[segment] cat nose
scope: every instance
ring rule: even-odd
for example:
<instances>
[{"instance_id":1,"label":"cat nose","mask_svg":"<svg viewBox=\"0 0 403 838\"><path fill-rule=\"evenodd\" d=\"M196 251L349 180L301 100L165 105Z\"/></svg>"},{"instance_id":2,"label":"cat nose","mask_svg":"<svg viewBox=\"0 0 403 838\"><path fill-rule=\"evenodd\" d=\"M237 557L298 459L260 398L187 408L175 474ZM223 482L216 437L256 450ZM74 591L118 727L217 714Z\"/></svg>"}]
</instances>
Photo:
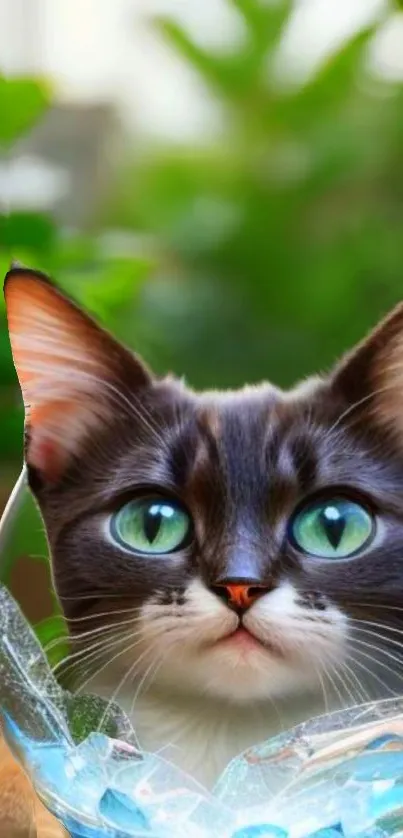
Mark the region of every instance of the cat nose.
<instances>
[{"instance_id":1,"label":"cat nose","mask_svg":"<svg viewBox=\"0 0 403 838\"><path fill-rule=\"evenodd\" d=\"M267 586L251 581L248 583L244 581L242 583L231 580L226 580L216 585L212 586L214 593L226 602L229 607L239 613L245 611L250 608L257 599L269 592L271 586Z\"/></svg>"}]
</instances>

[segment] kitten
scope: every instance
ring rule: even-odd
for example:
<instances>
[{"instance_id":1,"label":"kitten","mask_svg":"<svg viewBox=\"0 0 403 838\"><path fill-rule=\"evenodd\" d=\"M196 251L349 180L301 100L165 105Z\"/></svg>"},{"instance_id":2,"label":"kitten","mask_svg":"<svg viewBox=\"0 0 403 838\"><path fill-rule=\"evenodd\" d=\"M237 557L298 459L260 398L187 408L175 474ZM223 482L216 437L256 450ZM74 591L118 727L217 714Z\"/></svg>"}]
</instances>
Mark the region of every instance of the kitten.
<instances>
[{"instance_id":1,"label":"kitten","mask_svg":"<svg viewBox=\"0 0 403 838\"><path fill-rule=\"evenodd\" d=\"M310 380L286 393L267 383L234 392L196 393L172 378L158 379L132 354L39 273L19 268L8 273L5 290L12 350L26 408L26 454L30 486L40 506L48 534L55 586L70 629L77 687L115 698L131 716L142 748L157 750L211 786L228 761L240 751L311 715L369 699L398 693L403 676L400 642L403 631L403 308L399 307L327 376Z\"/></svg>"}]
</instances>

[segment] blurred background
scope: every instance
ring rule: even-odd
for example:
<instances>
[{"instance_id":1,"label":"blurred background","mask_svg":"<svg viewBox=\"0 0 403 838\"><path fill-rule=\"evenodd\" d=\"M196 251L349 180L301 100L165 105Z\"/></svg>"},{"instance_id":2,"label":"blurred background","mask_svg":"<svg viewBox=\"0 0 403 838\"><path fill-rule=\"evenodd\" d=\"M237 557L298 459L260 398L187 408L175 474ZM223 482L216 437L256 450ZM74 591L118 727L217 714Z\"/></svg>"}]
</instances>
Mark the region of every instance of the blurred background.
<instances>
[{"instance_id":1,"label":"blurred background","mask_svg":"<svg viewBox=\"0 0 403 838\"><path fill-rule=\"evenodd\" d=\"M48 272L160 372L175 370L195 387L233 387L267 378L284 387L314 371L324 370L403 295L403 14L394 0L110 0L9 0L0 8L0 266L4 275L11 258ZM29 502L3 561L5 579L45 638L55 630L44 535L33 505ZM21 467L23 416L0 300L0 506L4 504Z\"/></svg>"}]
</instances>

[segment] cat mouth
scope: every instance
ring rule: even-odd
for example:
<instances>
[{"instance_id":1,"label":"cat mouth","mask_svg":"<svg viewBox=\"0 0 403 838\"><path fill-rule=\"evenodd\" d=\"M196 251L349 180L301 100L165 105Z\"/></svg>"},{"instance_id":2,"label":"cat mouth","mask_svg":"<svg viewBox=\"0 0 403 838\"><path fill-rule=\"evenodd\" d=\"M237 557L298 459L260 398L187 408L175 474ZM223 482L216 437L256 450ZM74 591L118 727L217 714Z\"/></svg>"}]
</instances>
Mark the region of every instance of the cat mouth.
<instances>
[{"instance_id":1,"label":"cat mouth","mask_svg":"<svg viewBox=\"0 0 403 838\"><path fill-rule=\"evenodd\" d=\"M280 650L267 640L263 640L248 630L244 626L240 625L233 631L221 638L212 645L213 648L231 648L247 652L260 651L265 651L278 657L282 657Z\"/></svg>"}]
</instances>

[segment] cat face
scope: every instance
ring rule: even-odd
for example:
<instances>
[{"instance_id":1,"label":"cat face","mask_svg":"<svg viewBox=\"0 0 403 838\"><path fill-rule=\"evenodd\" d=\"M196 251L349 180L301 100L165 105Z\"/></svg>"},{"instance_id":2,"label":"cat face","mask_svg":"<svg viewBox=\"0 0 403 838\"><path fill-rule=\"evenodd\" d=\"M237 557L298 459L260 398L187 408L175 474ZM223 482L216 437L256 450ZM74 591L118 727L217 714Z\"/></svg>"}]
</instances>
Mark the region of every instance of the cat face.
<instances>
[{"instance_id":1,"label":"cat face","mask_svg":"<svg viewBox=\"0 0 403 838\"><path fill-rule=\"evenodd\" d=\"M307 382L287 394L266 383L237 392L196 394L174 379L157 380L138 360L38 273L15 268L6 278L6 298L13 355L26 406L26 455L30 484L40 506L49 539L56 588L77 650L73 656L80 668L81 684L97 671L107 681L136 695L150 684L177 693L213 696L240 704L350 683L349 693L357 697L359 687L376 693L394 689L400 680L399 627L403 622L403 308L399 308L356 350L328 377Z\"/></svg>"}]
</instances>

